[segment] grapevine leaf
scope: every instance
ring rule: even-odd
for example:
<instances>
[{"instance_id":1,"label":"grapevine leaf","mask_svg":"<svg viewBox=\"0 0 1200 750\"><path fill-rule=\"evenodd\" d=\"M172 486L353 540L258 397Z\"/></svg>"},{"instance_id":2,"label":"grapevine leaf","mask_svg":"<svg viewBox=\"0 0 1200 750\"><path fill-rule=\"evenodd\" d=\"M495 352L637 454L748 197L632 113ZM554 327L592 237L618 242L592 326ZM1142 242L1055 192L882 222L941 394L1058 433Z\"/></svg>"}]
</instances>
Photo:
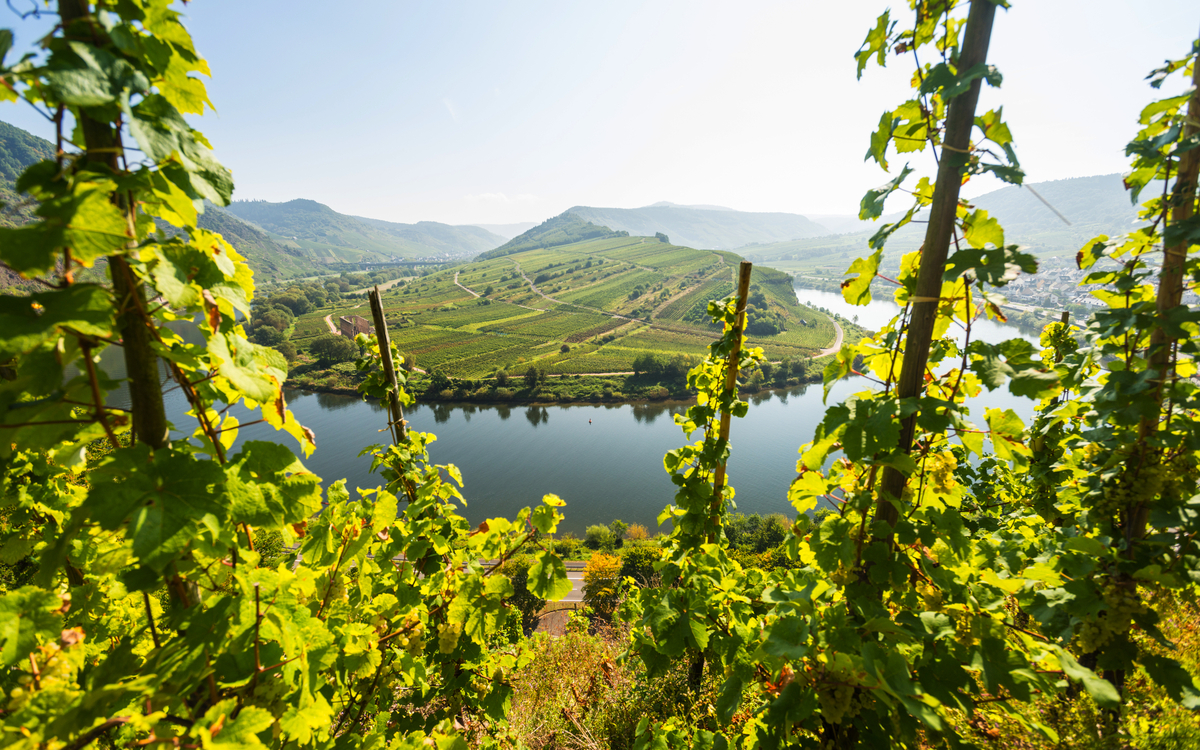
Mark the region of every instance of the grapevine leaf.
<instances>
[{"instance_id":1,"label":"grapevine leaf","mask_svg":"<svg viewBox=\"0 0 1200 750\"><path fill-rule=\"evenodd\" d=\"M229 699L212 706L195 726L202 740L203 747L209 750L252 750L265 747L257 735L274 724L274 718L268 710L253 706L244 706L239 712L236 699Z\"/></svg>"},{"instance_id":2,"label":"grapevine leaf","mask_svg":"<svg viewBox=\"0 0 1200 750\"><path fill-rule=\"evenodd\" d=\"M1193 710L1200 708L1200 686L1188 671L1177 661L1168 657L1149 654L1138 657L1139 661L1154 681L1165 688L1170 696L1186 708Z\"/></svg>"},{"instance_id":3,"label":"grapevine leaf","mask_svg":"<svg viewBox=\"0 0 1200 750\"><path fill-rule=\"evenodd\" d=\"M842 281L841 288L843 297L850 304L861 306L869 304L872 300L870 286L876 275L882 259L882 248L866 258L859 258L854 261L846 274L858 274L853 278Z\"/></svg>"},{"instance_id":4,"label":"grapevine leaf","mask_svg":"<svg viewBox=\"0 0 1200 750\"><path fill-rule=\"evenodd\" d=\"M797 616L783 616L774 622L768 630L767 637L762 647L765 652L774 656L794 660L803 658L808 650L807 644L809 633L808 625L804 618Z\"/></svg>"},{"instance_id":5,"label":"grapevine leaf","mask_svg":"<svg viewBox=\"0 0 1200 750\"><path fill-rule=\"evenodd\" d=\"M281 731L291 739L296 741L301 746L309 744L317 731L329 725L333 711L323 696L318 693L312 703L308 706L303 708L293 705L285 711L279 722Z\"/></svg>"},{"instance_id":6,"label":"grapevine leaf","mask_svg":"<svg viewBox=\"0 0 1200 750\"><path fill-rule=\"evenodd\" d=\"M130 131L147 157L157 162L176 161L185 171L186 182L179 181L180 176L164 170L165 175L192 197L207 199L219 205L228 205L233 189L231 173L213 157L210 149L199 141L178 110L162 95L154 94L146 97L128 112Z\"/></svg>"},{"instance_id":7,"label":"grapevine leaf","mask_svg":"<svg viewBox=\"0 0 1200 750\"><path fill-rule=\"evenodd\" d=\"M63 194L43 199L35 213L44 220L17 228L0 228L0 259L22 274L31 275L49 273L54 269L57 256L64 248L71 247L73 259L90 268L96 258L121 251L131 239L125 219L109 199L116 184L105 180L95 182L79 181Z\"/></svg>"},{"instance_id":8,"label":"grapevine leaf","mask_svg":"<svg viewBox=\"0 0 1200 750\"><path fill-rule=\"evenodd\" d=\"M530 517L530 521L535 528L540 532L544 534L550 534L554 533L561 515L551 506L544 505L533 508Z\"/></svg>"},{"instance_id":9,"label":"grapevine leaf","mask_svg":"<svg viewBox=\"0 0 1200 750\"><path fill-rule=\"evenodd\" d=\"M40 343L58 335L60 329L69 329L88 336L108 337L112 332L113 303L109 292L98 285L76 284L65 289L33 294L27 297L0 296L0 361L5 361L18 354L30 351Z\"/></svg>"},{"instance_id":10,"label":"grapevine leaf","mask_svg":"<svg viewBox=\"0 0 1200 750\"><path fill-rule=\"evenodd\" d=\"M61 626L61 617L58 612L62 606L62 601L54 592L31 586L27 586L5 593L0 599L0 662L7 668L23 661L38 645L40 635L44 639L48 633L56 636Z\"/></svg>"},{"instance_id":11,"label":"grapevine leaf","mask_svg":"<svg viewBox=\"0 0 1200 750\"><path fill-rule=\"evenodd\" d=\"M964 220L964 232L965 238L972 248L983 249L989 244L997 248L1004 246L1004 232L1002 227L996 219L990 217L987 211L982 209L977 209Z\"/></svg>"},{"instance_id":12,"label":"grapevine leaf","mask_svg":"<svg viewBox=\"0 0 1200 750\"><path fill-rule=\"evenodd\" d=\"M823 423L827 435L841 431L841 440L846 456L852 461L859 461L894 447L899 439L899 422L896 418L896 404L894 400L851 397L841 404L830 407Z\"/></svg>"},{"instance_id":13,"label":"grapevine leaf","mask_svg":"<svg viewBox=\"0 0 1200 750\"><path fill-rule=\"evenodd\" d=\"M874 189L867 191L860 203L859 218L863 220L878 218L882 215L886 198L893 193L913 170L907 164L902 169L900 174L895 178Z\"/></svg>"},{"instance_id":14,"label":"grapevine leaf","mask_svg":"<svg viewBox=\"0 0 1200 750\"><path fill-rule=\"evenodd\" d=\"M144 564L160 571L194 538L201 522L225 520L227 514L222 495L224 475L216 463L197 459L194 455L164 451L152 454L147 446L140 444L113 452L107 461L92 472L92 489L83 506L104 529L115 530L129 523L127 532L132 538L134 552Z\"/></svg>"},{"instance_id":15,"label":"grapevine leaf","mask_svg":"<svg viewBox=\"0 0 1200 750\"><path fill-rule=\"evenodd\" d=\"M877 19L876 26L868 32L867 36L860 48L854 55L857 62L857 76L860 80L862 75L873 54L880 67L885 67L890 34L896 23L890 21L890 10L886 10Z\"/></svg>"},{"instance_id":16,"label":"grapevine leaf","mask_svg":"<svg viewBox=\"0 0 1200 750\"><path fill-rule=\"evenodd\" d=\"M929 122L926 112L918 100L910 100L897 107L894 113L895 117L892 134L892 138L898 153L918 152L924 150L928 144Z\"/></svg>"},{"instance_id":17,"label":"grapevine leaf","mask_svg":"<svg viewBox=\"0 0 1200 750\"><path fill-rule=\"evenodd\" d=\"M1061 667L1068 678L1080 682L1091 697L1103 708L1114 708L1120 706L1121 702L1120 695L1110 682L1098 676L1091 670L1083 666L1071 655L1065 650L1057 646L1050 646L1051 650L1057 655Z\"/></svg>"},{"instance_id":18,"label":"grapevine leaf","mask_svg":"<svg viewBox=\"0 0 1200 750\"><path fill-rule=\"evenodd\" d=\"M545 551L538 556L537 560L529 570L529 588L536 596L549 601L558 601L570 593L573 587L567 576L567 572L565 566L560 558L551 552Z\"/></svg>"},{"instance_id":19,"label":"grapevine leaf","mask_svg":"<svg viewBox=\"0 0 1200 750\"><path fill-rule=\"evenodd\" d=\"M1035 273L1038 267L1037 262L1033 255L1021 251L1018 245L984 249L968 248L959 249L948 258L943 280L947 282L954 281L968 272L984 283L994 287L1001 287L1013 280L1021 273Z\"/></svg>"},{"instance_id":20,"label":"grapevine leaf","mask_svg":"<svg viewBox=\"0 0 1200 750\"><path fill-rule=\"evenodd\" d=\"M943 100L948 101L967 92L975 80L981 78L985 79L990 86L1000 87L1003 77L995 66L984 63L979 63L956 75L947 63L939 63L930 70L921 85L920 91L924 96L940 90Z\"/></svg>"},{"instance_id":21,"label":"grapevine leaf","mask_svg":"<svg viewBox=\"0 0 1200 750\"><path fill-rule=\"evenodd\" d=\"M914 205L899 221L885 224L868 240L869 247L881 250L890 236L904 226L908 225L912 220L919 206Z\"/></svg>"},{"instance_id":22,"label":"grapevine leaf","mask_svg":"<svg viewBox=\"0 0 1200 750\"><path fill-rule=\"evenodd\" d=\"M887 172L888 164L886 156L887 146L891 139L895 124L894 112L888 111L882 114L877 130L872 133L870 141L870 146L863 161L873 158Z\"/></svg>"}]
</instances>

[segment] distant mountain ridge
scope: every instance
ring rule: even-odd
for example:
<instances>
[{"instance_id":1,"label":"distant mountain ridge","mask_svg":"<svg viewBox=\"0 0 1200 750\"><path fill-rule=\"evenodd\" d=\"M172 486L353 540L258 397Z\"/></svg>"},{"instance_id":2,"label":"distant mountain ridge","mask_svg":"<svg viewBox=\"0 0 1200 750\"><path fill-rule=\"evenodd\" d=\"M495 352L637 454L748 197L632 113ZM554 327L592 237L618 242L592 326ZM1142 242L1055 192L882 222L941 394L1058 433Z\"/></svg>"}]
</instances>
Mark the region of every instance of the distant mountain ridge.
<instances>
[{"instance_id":1,"label":"distant mountain ridge","mask_svg":"<svg viewBox=\"0 0 1200 750\"><path fill-rule=\"evenodd\" d=\"M322 271L327 263L380 262L397 257L468 256L503 245L505 238L475 226L456 227L435 222L421 222L411 225L343 215L315 201L301 199L282 204L259 202L237 202L225 209L207 203L198 221L199 227L221 233L246 259L259 278L277 279ZM0 121L0 202L6 206L0 213L0 226L19 226L33 220L35 206L15 192L15 179L31 164L54 157L54 144L11 125ZM0 287L21 281L9 274L0 276Z\"/></svg>"},{"instance_id":2,"label":"distant mountain ridge","mask_svg":"<svg viewBox=\"0 0 1200 750\"><path fill-rule=\"evenodd\" d=\"M1021 244L1036 254L1047 255L1073 254L1092 238L1100 234L1117 235L1137 227L1137 208L1131 204L1120 173L1032 183L1028 187L1010 186L968 200L975 208L986 210L1004 226L1006 244ZM883 217L877 222L844 221L849 217L838 217L843 223L829 222L845 230L839 234L743 247L737 251L757 262L809 260L825 256L839 256L846 252L850 258L867 253L867 241L883 224L898 218L899 214ZM901 254L919 248L927 225L915 222L897 231L888 241L884 257L894 260ZM1034 190L1070 222L1066 223L1038 198Z\"/></svg>"},{"instance_id":3,"label":"distant mountain ridge","mask_svg":"<svg viewBox=\"0 0 1200 750\"><path fill-rule=\"evenodd\" d=\"M421 221L414 224L397 223L364 217L351 216L413 245L429 247L435 252L440 251L451 254L471 253L493 249L506 241L506 238L476 225L451 225L430 221Z\"/></svg>"},{"instance_id":4,"label":"distant mountain ridge","mask_svg":"<svg viewBox=\"0 0 1200 750\"><path fill-rule=\"evenodd\" d=\"M536 226L536 222L520 222L509 224L473 224L478 227L501 237L506 241L518 236L531 229Z\"/></svg>"},{"instance_id":5,"label":"distant mountain ridge","mask_svg":"<svg viewBox=\"0 0 1200 750\"><path fill-rule=\"evenodd\" d=\"M341 262L366 263L414 257L471 255L494 248L503 243L503 238L474 226L457 227L430 221L407 225L341 214L328 206L309 199L296 199L282 203L259 201L235 201L226 209L231 213L260 227L279 242L302 250L319 263Z\"/></svg>"},{"instance_id":6,"label":"distant mountain ridge","mask_svg":"<svg viewBox=\"0 0 1200 750\"><path fill-rule=\"evenodd\" d=\"M766 243L818 236L830 233L826 228L799 214L771 212L765 213L744 212L718 207L697 208L664 203L632 209L575 206L566 211L586 221L617 231L625 231L634 236L653 236L657 233L666 234L674 245L704 249L732 249L754 243Z\"/></svg>"}]
</instances>

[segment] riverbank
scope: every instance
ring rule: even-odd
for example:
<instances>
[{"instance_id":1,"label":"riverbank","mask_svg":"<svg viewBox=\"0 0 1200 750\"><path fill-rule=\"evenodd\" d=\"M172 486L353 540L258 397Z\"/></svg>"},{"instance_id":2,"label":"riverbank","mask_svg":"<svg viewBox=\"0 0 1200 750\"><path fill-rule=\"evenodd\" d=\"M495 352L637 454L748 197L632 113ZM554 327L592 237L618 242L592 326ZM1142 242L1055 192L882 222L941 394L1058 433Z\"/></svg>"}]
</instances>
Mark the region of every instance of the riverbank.
<instances>
[{"instance_id":1,"label":"riverbank","mask_svg":"<svg viewBox=\"0 0 1200 750\"><path fill-rule=\"evenodd\" d=\"M688 404L695 402L695 394L687 388L686 380L668 382L635 375L604 377L573 375L545 379L532 388L524 387L522 379L512 378L523 387L503 387L492 381L458 381L450 383L452 387L434 391L429 386L431 379L416 374L409 380L409 390L420 404L467 404L493 406L565 406L595 405ZM743 383L739 391L743 395L764 394L822 382L823 362L814 360L814 364L798 375L789 375L784 378ZM335 382L288 378L285 387L307 393L322 393L359 398L356 376L347 374Z\"/></svg>"}]
</instances>

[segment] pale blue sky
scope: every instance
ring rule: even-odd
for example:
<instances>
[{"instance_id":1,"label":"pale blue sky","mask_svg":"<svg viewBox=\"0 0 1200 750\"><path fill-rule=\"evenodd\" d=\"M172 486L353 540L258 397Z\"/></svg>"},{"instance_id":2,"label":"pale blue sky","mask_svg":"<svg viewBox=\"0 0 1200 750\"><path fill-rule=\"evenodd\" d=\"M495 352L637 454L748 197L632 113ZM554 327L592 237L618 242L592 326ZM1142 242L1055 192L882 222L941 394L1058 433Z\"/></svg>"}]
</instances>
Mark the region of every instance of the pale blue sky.
<instances>
[{"instance_id":1,"label":"pale blue sky","mask_svg":"<svg viewBox=\"0 0 1200 750\"><path fill-rule=\"evenodd\" d=\"M886 3L866 0L769 2L390 2L318 3L305 0L197 0L184 9L199 50L213 68L209 92L219 111L197 121L237 180L236 198L281 201L304 196L340 211L395 221L437 220L452 223L540 221L575 204L632 207L663 200L807 214L854 213L862 193L888 177L861 159L880 112L906 99L912 58L890 60L887 72L873 68L857 83L852 55ZM1136 114L1152 94L1142 77L1166 57L1183 54L1200 25L1200 6L1185 0L1017 0L997 17L990 59L1006 75L1002 90L986 94L985 105L1003 104L1031 181L1124 171L1123 146L1135 131ZM11 105L0 107L0 118L46 136L45 122ZM34 38L33 28L0 7L0 26L15 28L20 50Z\"/></svg>"}]
</instances>

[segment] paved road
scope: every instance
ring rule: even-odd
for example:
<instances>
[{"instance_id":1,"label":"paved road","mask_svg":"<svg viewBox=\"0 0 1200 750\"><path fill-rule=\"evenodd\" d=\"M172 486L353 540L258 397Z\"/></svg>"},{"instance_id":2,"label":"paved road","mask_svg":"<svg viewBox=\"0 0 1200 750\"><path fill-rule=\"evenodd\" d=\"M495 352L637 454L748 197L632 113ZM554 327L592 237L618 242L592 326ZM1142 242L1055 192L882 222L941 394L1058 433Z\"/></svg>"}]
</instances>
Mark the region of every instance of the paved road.
<instances>
[{"instance_id":1,"label":"paved road","mask_svg":"<svg viewBox=\"0 0 1200 750\"><path fill-rule=\"evenodd\" d=\"M481 297L481 295L473 290L465 286L459 282L459 272L456 271L454 278L454 283L458 286L463 289L477 298Z\"/></svg>"},{"instance_id":2,"label":"paved road","mask_svg":"<svg viewBox=\"0 0 1200 750\"><path fill-rule=\"evenodd\" d=\"M565 602L580 602L584 599L582 598L583 580L583 570L568 570L568 577L571 582L573 587L571 592L561 601Z\"/></svg>"},{"instance_id":3,"label":"paved road","mask_svg":"<svg viewBox=\"0 0 1200 750\"><path fill-rule=\"evenodd\" d=\"M829 348L822 350L818 356L823 356L835 353L840 350L844 336L842 327L831 317L829 318L835 327L836 331L836 338L832 346Z\"/></svg>"}]
</instances>

